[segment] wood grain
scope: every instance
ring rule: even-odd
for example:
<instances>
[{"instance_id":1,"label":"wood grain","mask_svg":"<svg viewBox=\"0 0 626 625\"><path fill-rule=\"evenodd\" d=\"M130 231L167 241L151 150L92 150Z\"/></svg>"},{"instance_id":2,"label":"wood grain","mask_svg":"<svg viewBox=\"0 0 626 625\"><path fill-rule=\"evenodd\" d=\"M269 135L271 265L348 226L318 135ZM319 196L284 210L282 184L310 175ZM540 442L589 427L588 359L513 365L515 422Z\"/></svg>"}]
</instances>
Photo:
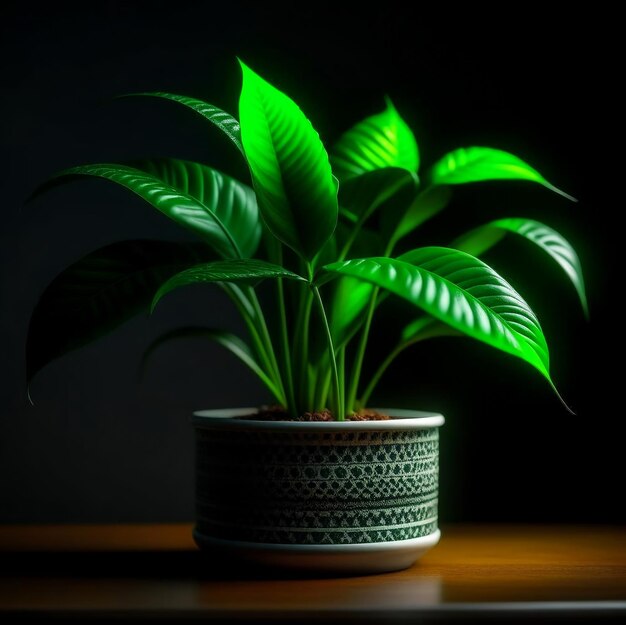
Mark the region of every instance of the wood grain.
<instances>
[{"instance_id":1,"label":"wood grain","mask_svg":"<svg viewBox=\"0 0 626 625\"><path fill-rule=\"evenodd\" d=\"M444 528L442 541L415 566L407 571L382 575L344 578L295 578L288 573L253 570L213 554L196 550L191 539L191 524L170 525L0 526L0 611L105 615L185 614L205 618L308 618L328 616L431 614L456 608L470 610L474 607L523 610L524 605L540 609L562 606L564 610L576 608L580 614L597 607L604 614L626 614L626 528L591 526L455 526Z\"/></svg>"}]
</instances>

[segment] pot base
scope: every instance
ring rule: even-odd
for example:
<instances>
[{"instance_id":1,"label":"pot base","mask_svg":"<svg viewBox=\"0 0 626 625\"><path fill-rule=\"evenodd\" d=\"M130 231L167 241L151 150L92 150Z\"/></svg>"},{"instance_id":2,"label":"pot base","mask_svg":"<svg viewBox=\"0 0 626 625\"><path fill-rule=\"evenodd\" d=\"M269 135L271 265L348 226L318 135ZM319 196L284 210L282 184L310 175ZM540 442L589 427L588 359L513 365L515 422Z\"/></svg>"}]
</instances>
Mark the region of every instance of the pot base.
<instances>
[{"instance_id":1,"label":"pot base","mask_svg":"<svg viewBox=\"0 0 626 625\"><path fill-rule=\"evenodd\" d=\"M194 539L200 548L215 549L225 552L241 561L271 567L295 570L306 572L326 572L350 574L372 574L396 571L410 567L429 549L438 543L440 536L440 530L426 536L407 540L372 543L337 545L301 545L260 543L237 541L214 538L194 530Z\"/></svg>"}]
</instances>

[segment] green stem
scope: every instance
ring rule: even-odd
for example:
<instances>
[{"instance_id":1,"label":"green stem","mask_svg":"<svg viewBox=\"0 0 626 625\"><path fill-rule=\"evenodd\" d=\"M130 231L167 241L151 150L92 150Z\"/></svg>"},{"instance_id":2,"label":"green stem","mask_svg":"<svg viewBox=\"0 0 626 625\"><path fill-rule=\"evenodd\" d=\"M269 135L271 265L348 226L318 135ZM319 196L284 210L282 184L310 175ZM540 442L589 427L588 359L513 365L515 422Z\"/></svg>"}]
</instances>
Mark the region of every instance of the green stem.
<instances>
[{"instance_id":1,"label":"green stem","mask_svg":"<svg viewBox=\"0 0 626 625\"><path fill-rule=\"evenodd\" d=\"M359 400L359 405L365 407L366 403L368 402L373 391L382 376L393 361L408 345L401 342L386 358L378 368L369 382Z\"/></svg>"},{"instance_id":2,"label":"green stem","mask_svg":"<svg viewBox=\"0 0 626 625\"><path fill-rule=\"evenodd\" d=\"M365 221L364 218L359 219L350 233L345 243L338 256L337 261L340 261L345 259L353 244Z\"/></svg>"},{"instance_id":3,"label":"green stem","mask_svg":"<svg viewBox=\"0 0 626 625\"><path fill-rule=\"evenodd\" d=\"M345 363L346 351L345 346L339 349L338 367L340 383L340 389L341 395L340 400L340 404L347 415L348 412L352 413L352 409L346 406L345 387Z\"/></svg>"},{"instance_id":4,"label":"green stem","mask_svg":"<svg viewBox=\"0 0 626 625\"><path fill-rule=\"evenodd\" d=\"M378 195L361 214L354 226L338 257L338 261L344 260L346 257L363 226L376 210L406 186L406 181L400 181L382 194Z\"/></svg>"},{"instance_id":5,"label":"green stem","mask_svg":"<svg viewBox=\"0 0 626 625\"><path fill-rule=\"evenodd\" d=\"M318 381L318 377L319 371L314 367L307 365L306 386L306 405L310 407L309 409L314 411L320 409L316 402L316 392Z\"/></svg>"},{"instance_id":6,"label":"green stem","mask_svg":"<svg viewBox=\"0 0 626 625\"><path fill-rule=\"evenodd\" d=\"M331 381L332 376L330 369L324 373L323 382L321 389L321 398L320 405L325 408L327 407L328 399L330 391Z\"/></svg>"},{"instance_id":7,"label":"green stem","mask_svg":"<svg viewBox=\"0 0 626 625\"><path fill-rule=\"evenodd\" d=\"M387 257L391 257L393 250L399 240L397 229L392 235L389 240L386 248L384 252L383 256Z\"/></svg>"},{"instance_id":8,"label":"green stem","mask_svg":"<svg viewBox=\"0 0 626 625\"><path fill-rule=\"evenodd\" d=\"M255 374L271 393L279 404L284 405L284 393L278 387L275 382L261 367L255 366L245 362L245 363L250 369Z\"/></svg>"},{"instance_id":9,"label":"green stem","mask_svg":"<svg viewBox=\"0 0 626 625\"><path fill-rule=\"evenodd\" d=\"M327 401L331 378L330 372L328 368L323 366L326 364L323 358L317 364L315 368L316 374L315 373L316 384L312 404L315 410L321 410L327 408Z\"/></svg>"},{"instance_id":10,"label":"green stem","mask_svg":"<svg viewBox=\"0 0 626 625\"><path fill-rule=\"evenodd\" d=\"M383 253L384 258L385 257L391 257L391 255L396 244L399 239L392 237L388 243Z\"/></svg>"},{"instance_id":11,"label":"green stem","mask_svg":"<svg viewBox=\"0 0 626 625\"><path fill-rule=\"evenodd\" d=\"M410 339L401 341L384 360L378 368L369 382L359 400L359 404L364 407L368 401L373 391L382 376L393 361L400 353L409 347L417 343L428 339L445 336L460 336L462 333L431 318L424 318L421 323L422 329Z\"/></svg>"},{"instance_id":12,"label":"green stem","mask_svg":"<svg viewBox=\"0 0 626 625\"><path fill-rule=\"evenodd\" d=\"M374 313L378 302L379 287L376 287L373 292L368 309L365 323L361 335L355 358L353 371L351 377L351 382L349 388L347 409L352 410L355 408L363 362L364 358ZM387 245L383 255L388 258L391 254L395 243L392 239ZM364 404L360 402L360 407L365 408Z\"/></svg>"},{"instance_id":13,"label":"green stem","mask_svg":"<svg viewBox=\"0 0 626 625\"><path fill-rule=\"evenodd\" d=\"M347 400L347 405L349 410L355 409L359 383L370 330L378 297L379 287L375 287L369 304L363 329L362 329L352 371Z\"/></svg>"},{"instance_id":14,"label":"green stem","mask_svg":"<svg viewBox=\"0 0 626 625\"><path fill-rule=\"evenodd\" d=\"M329 355L331 364L334 388L334 396L331 405L331 411L336 417L338 421L345 421L345 411L344 406L341 400L342 395L339 375L334 345L327 316L319 290L318 286L311 286L317 301L328 340Z\"/></svg>"},{"instance_id":15,"label":"green stem","mask_svg":"<svg viewBox=\"0 0 626 625\"><path fill-rule=\"evenodd\" d=\"M277 383L281 390L283 398L283 404L287 404L287 398L283 381L280 369L272 342L270 333L259 301L255 291L250 286L250 292L249 296L258 321L260 332L269 361L269 365L273 373Z\"/></svg>"},{"instance_id":16,"label":"green stem","mask_svg":"<svg viewBox=\"0 0 626 625\"><path fill-rule=\"evenodd\" d=\"M283 279L279 278L277 281L277 302L279 313L280 335L281 352L283 368L283 377L286 387L287 409L295 413L293 416L298 416L298 408L295 399L291 354L289 342L287 316L286 312ZM277 264L282 265L283 260L282 247L278 249L277 257Z\"/></svg>"},{"instance_id":17,"label":"green stem","mask_svg":"<svg viewBox=\"0 0 626 625\"><path fill-rule=\"evenodd\" d=\"M261 364L263 370L272 381L278 392L274 394L278 402L282 404L286 402L284 387L265 321L255 293L251 288L245 293L233 284L224 283L223 287L245 322L251 339L254 350Z\"/></svg>"},{"instance_id":18,"label":"green stem","mask_svg":"<svg viewBox=\"0 0 626 625\"><path fill-rule=\"evenodd\" d=\"M263 333L256 318L257 314L252 303L252 289L246 294L236 285L225 282L221 285L223 289L235 306L245 323L251 338L254 350L258 358L262 363L266 373L271 377L278 380L281 377L276 378L277 370L272 367L271 360L267 349L267 345L262 336Z\"/></svg>"},{"instance_id":19,"label":"green stem","mask_svg":"<svg viewBox=\"0 0 626 625\"><path fill-rule=\"evenodd\" d=\"M300 373L298 382L299 390L299 400L304 409L309 410L316 408L312 405L312 381L310 377L308 369L309 359L309 338L310 320L314 298L310 290L308 288L304 296L300 301L300 304L294 337L294 342L293 351L295 364Z\"/></svg>"}]
</instances>

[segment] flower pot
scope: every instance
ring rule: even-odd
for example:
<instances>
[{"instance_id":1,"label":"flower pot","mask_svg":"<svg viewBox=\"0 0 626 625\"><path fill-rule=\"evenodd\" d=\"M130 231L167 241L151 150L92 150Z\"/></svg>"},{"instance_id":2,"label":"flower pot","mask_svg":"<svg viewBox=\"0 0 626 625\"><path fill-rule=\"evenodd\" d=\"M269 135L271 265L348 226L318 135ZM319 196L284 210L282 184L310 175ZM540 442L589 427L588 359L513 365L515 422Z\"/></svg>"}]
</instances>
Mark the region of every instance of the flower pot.
<instances>
[{"instance_id":1,"label":"flower pot","mask_svg":"<svg viewBox=\"0 0 626 625\"><path fill-rule=\"evenodd\" d=\"M383 410L393 418L386 421L307 422L253 420L256 409L204 410L193 414L197 445L197 521L194 536L198 546L229 550L230 555L259 563L305 570L370 573L398 570L408 567L439 540L437 519L438 475L438 429L445 421L440 414L403 410Z\"/></svg>"}]
</instances>

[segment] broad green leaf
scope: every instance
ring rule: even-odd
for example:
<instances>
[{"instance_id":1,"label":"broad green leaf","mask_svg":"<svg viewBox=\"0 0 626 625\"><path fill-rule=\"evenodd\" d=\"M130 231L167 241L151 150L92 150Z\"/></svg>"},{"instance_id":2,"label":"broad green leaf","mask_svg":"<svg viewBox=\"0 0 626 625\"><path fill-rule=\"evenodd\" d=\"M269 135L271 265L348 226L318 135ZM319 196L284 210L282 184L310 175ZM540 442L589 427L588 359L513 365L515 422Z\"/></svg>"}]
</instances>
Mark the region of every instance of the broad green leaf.
<instances>
[{"instance_id":1,"label":"broad green leaf","mask_svg":"<svg viewBox=\"0 0 626 625\"><path fill-rule=\"evenodd\" d=\"M520 218L506 218L493 221L471 231L454 241L450 247L464 251L475 256L479 256L496 244L508 233L515 233L538 246L554 259L564 271L576 289L585 315L588 316L588 308L583 275L580 260L575 250L563 236L553 229L535 220Z\"/></svg>"},{"instance_id":2,"label":"broad green leaf","mask_svg":"<svg viewBox=\"0 0 626 625\"><path fill-rule=\"evenodd\" d=\"M419 193L407 207L398 214L398 212L382 213L382 231L390 234L389 238L395 243L412 232L425 222L437 214L447 206L452 195L451 189L446 186L431 186Z\"/></svg>"},{"instance_id":3,"label":"broad green leaf","mask_svg":"<svg viewBox=\"0 0 626 625\"><path fill-rule=\"evenodd\" d=\"M71 265L57 276L44 291L31 317L27 342L27 376L29 380L49 362L70 351L90 343L112 331L140 312L148 312L152 298L160 286L173 275L208 258L207 248L202 244L187 244L145 240L136 240L117 243L98 249Z\"/></svg>"},{"instance_id":4,"label":"broad green leaf","mask_svg":"<svg viewBox=\"0 0 626 625\"><path fill-rule=\"evenodd\" d=\"M222 256L228 258L242 257L242 253L234 237L214 210L220 204L219 189L225 185L231 186L239 184L216 172L212 181L216 186L216 191L205 195L218 203L209 207L188 193L181 191L157 178L136 168L115 164L95 164L74 167L61 172L39 187L34 195L38 195L49 188L86 176L103 178L116 183L133 192L171 219L198 234ZM230 193L229 197L235 202L241 202L249 206L252 201L252 196L241 187L240 193ZM236 213L244 213L248 210L244 208L225 212L230 216Z\"/></svg>"},{"instance_id":5,"label":"broad green leaf","mask_svg":"<svg viewBox=\"0 0 626 625\"><path fill-rule=\"evenodd\" d=\"M327 154L319 136L298 106L288 97L242 63L243 85L240 100L240 113L242 140L263 217L268 227L275 236L307 260L311 261L334 232L338 217L337 184L332 174Z\"/></svg>"},{"instance_id":6,"label":"broad green leaf","mask_svg":"<svg viewBox=\"0 0 626 625\"><path fill-rule=\"evenodd\" d=\"M331 154L331 163L335 174L341 183L353 177L378 169L390 167L397 167L416 173L419 167L419 152L415 138L411 130L398 113L391 101L387 98L387 108L383 112L369 117L360 122L344 133L333 147Z\"/></svg>"},{"instance_id":7,"label":"broad green leaf","mask_svg":"<svg viewBox=\"0 0 626 625\"><path fill-rule=\"evenodd\" d=\"M536 170L516 156L505 151L486 147L469 147L457 149L445 155L433 165L429 173L429 181L435 185L451 185L493 180L525 180L538 183L555 192L573 201L577 200L550 183Z\"/></svg>"},{"instance_id":8,"label":"broad green leaf","mask_svg":"<svg viewBox=\"0 0 626 625\"><path fill-rule=\"evenodd\" d=\"M227 136L243 154L243 148L241 140L240 124L234 117L217 107L195 98L163 92L143 92L141 93L133 93L123 97L145 96L161 98L182 104L199 114L224 132Z\"/></svg>"},{"instance_id":9,"label":"broad green leaf","mask_svg":"<svg viewBox=\"0 0 626 625\"><path fill-rule=\"evenodd\" d=\"M440 321L469 336L520 358L535 367L550 381L548 348L538 320L528 305L516 291L492 269L481 261L465 253L447 248L427 247L408 252L398 259L372 258L346 261L323 267L328 274L352 276L385 289L409 301Z\"/></svg>"},{"instance_id":10,"label":"broad green leaf","mask_svg":"<svg viewBox=\"0 0 626 625\"><path fill-rule=\"evenodd\" d=\"M152 310L164 295L179 287L201 283L230 282L250 282L255 283L268 278L282 278L306 282L305 278L272 263L253 259L237 259L231 260L216 261L209 263L201 264L181 272L169 279L159 290L153 299Z\"/></svg>"},{"instance_id":11,"label":"broad green leaf","mask_svg":"<svg viewBox=\"0 0 626 625\"><path fill-rule=\"evenodd\" d=\"M135 167L155 176L164 182L196 199L216 216L232 236L243 258L252 257L257 251L261 236L262 226L254 191L248 186L207 166L194 162L169 158L158 158L131 163Z\"/></svg>"},{"instance_id":12,"label":"broad green leaf","mask_svg":"<svg viewBox=\"0 0 626 625\"><path fill-rule=\"evenodd\" d=\"M281 398L280 392L259 364L248 344L239 337L231 333L222 330L191 326L173 330L164 334L153 342L144 353L141 366L144 370L148 361L161 346L172 341L182 339L200 339L213 341L221 345L232 353L251 369L277 399Z\"/></svg>"}]
</instances>

